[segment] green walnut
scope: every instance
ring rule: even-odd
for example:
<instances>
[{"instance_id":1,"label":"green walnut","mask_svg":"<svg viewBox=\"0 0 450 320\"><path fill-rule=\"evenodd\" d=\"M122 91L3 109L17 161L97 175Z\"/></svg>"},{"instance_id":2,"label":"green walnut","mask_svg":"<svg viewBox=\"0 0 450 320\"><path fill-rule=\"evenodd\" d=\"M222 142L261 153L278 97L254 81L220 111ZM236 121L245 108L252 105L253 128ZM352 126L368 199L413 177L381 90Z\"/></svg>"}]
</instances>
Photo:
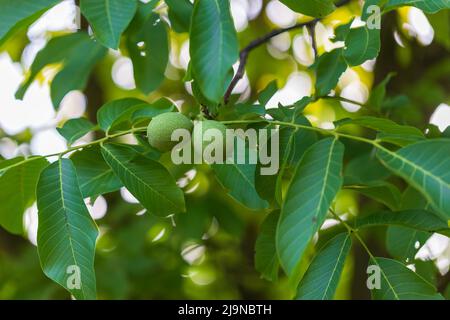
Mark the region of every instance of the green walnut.
<instances>
[{"instance_id":1,"label":"green walnut","mask_svg":"<svg viewBox=\"0 0 450 320\"><path fill-rule=\"evenodd\" d=\"M173 147L179 143L178 141L172 141L171 138L173 132L177 129L184 129L190 132L192 131L193 127L191 120L184 115L180 113L171 112L169 113L165 113L154 117L148 126L147 131L148 140L151 146L162 152L170 151Z\"/></svg>"},{"instance_id":2,"label":"green walnut","mask_svg":"<svg viewBox=\"0 0 450 320\"><path fill-rule=\"evenodd\" d=\"M213 129L218 130L221 134L223 142L223 153L225 157L227 151L226 138L226 131L227 127L223 124L217 121L211 120L205 120L195 124L193 132L193 137L194 149L197 154L202 154L205 149L212 141L208 139L206 139L205 134L208 130Z\"/></svg>"}]
</instances>

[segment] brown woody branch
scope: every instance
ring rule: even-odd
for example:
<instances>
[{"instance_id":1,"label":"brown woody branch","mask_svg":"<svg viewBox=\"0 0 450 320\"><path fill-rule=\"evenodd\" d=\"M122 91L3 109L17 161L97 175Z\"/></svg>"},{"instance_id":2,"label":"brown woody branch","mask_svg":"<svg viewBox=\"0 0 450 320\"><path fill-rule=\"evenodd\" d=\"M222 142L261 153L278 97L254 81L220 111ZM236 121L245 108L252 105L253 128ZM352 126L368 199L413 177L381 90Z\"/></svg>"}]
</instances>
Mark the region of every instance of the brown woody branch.
<instances>
[{"instance_id":1,"label":"brown woody branch","mask_svg":"<svg viewBox=\"0 0 450 320\"><path fill-rule=\"evenodd\" d=\"M253 41L243 49L241 51L239 56L239 60L240 60L238 69L226 91L224 95L224 103L225 105L229 102L232 92L238 83L243 77L245 73L245 69L249 54L254 49L269 41L271 39L285 32L286 32L305 27L309 28L312 39L312 43L315 54L317 53L316 43L315 36L314 28L317 22L318 22L322 19L314 19L304 23L299 23L295 25L285 28L276 29L261 37ZM352 0L342 0L336 3L336 7L340 7L347 4Z\"/></svg>"}]
</instances>

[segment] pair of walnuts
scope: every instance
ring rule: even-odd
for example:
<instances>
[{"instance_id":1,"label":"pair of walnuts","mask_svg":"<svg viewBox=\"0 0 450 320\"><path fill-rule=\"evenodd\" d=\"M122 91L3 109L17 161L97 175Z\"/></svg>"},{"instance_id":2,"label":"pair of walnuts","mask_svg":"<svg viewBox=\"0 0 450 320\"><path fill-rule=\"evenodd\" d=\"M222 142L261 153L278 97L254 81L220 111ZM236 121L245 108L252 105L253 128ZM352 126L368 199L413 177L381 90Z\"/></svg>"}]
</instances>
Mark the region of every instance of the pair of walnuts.
<instances>
[{"instance_id":1,"label":"pair of walnuts","mask_svg":"<svg viewBox=\"0 0 450 320\"><path fill-rule=\"evenodd\" d=\"M192 121L183 114L175 112L168 113L165 113L154 117L148 126L147 131L148 140L151 146L162 152L169 152L178 142L171 139L173 132L177 129L184 129L192 133L192 139L194 146L199 145L205 146L205 141L203 140L203 136L206 131L212 129L218 129L224 138L226 135L226 126L218 121L210 120L206 120L199 122L194 125Z\"/></svg>"}]
</instances>

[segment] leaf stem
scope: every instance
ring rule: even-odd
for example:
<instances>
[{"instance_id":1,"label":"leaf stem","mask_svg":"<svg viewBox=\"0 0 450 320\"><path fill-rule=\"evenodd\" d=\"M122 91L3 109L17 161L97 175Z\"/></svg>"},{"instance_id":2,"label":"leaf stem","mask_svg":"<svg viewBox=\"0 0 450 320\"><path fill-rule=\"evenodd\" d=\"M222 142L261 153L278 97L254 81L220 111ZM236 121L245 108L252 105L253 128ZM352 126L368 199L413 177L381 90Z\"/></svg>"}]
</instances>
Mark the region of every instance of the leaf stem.
<instances>
[{"instance_id":1,"label":"leaf stem","mask_svg":"<svg viewBox=\"0 0 450 320\"><path fill-rule=\"evenodd\" d=\"M374 256L363 239L361 237L358 232L358 230L351 227L348 223L341 219L339 215L337 214L330 208L329 210L332 214L339 222L343 224L346 229L347 229L349 234L354 235L355 237L360 243L370 257L375 261L375 257Z\"/></svg>"},{"instance_id":2,"label":"leaf stem","mask_svg":"<svg viewBox=\"0 0 450 320\"><path fill-rule=\"evenodd\" d=\"M144 131L148 128L144 127L136 127L138 128L133 128L129 130L123 131L110 135L108 135L100 139L84 144L78 146L74 146L63 151L62 152L50 154L42 156L35 156L29 157L21 161L0 169L0 172L4 172L10 169L38 159L47 158L55 156L61 157L66 154L71 152L90 147L118 137L137 132Z\"/></svg>"}]
</instances>

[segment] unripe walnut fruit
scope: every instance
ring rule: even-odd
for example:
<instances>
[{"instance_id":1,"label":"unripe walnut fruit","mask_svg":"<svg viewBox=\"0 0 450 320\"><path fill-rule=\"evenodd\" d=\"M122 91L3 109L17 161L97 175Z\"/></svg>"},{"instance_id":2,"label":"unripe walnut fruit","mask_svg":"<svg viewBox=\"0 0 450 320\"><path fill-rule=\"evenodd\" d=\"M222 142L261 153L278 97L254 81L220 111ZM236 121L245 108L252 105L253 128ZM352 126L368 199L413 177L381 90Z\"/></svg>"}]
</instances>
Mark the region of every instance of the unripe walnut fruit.
<instances>
[{"instance_id":1,"label":"unripe walnut fruit","mask_svg":"<svg viewBox=\"0 0 450 320\"><path fill-rule=\"evenodd\" d=\"M193 127L191 120L181 113L171 112L159 115L153 118L148 126L147 131L148 140L151 146L162 152L166 152L171 150L174 146L178 144L178 141L171 141L171 137L173 132L177 129L184 129L190 132L192 131Z\"/></svg>"},{"instance_id":2,"label":"unripe walnut fruit","mask_svg":"<svg viewBox=\"0 0 450 320\"><path fill-rule=\"evenodd\" d=\"M194 149L196 153L201 154L205 149L213 141L205 141L204 136L207 131L212 129L216 129L221 133L223 145L223 154L225 159L227 153L226 136L226 131L227 127L223 124L217 121L211 120L205 120L195 124L193 132L193 137Z\"/></svg>"}]
</instances>

